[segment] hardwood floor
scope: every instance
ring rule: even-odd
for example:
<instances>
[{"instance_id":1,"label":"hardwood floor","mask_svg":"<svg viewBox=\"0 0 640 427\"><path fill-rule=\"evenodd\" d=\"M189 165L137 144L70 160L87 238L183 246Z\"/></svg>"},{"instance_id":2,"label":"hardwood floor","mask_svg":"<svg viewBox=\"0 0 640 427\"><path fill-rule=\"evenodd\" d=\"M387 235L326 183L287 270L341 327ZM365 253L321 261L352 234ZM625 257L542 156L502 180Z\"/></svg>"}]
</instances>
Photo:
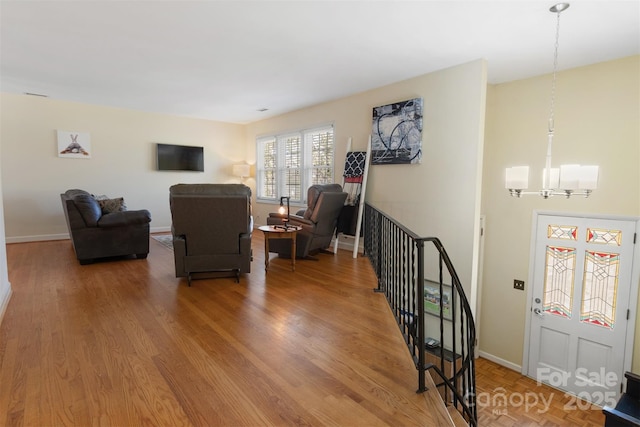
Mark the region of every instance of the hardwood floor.
<instances>
[{"instance_id":1,"label":"hardwood floor","mask_svg":"<svg viewBox=\"0 0 640 427\"><path fill-rule=\"evenodd\" d=\"M237 283L231 278L194 280L191 287L174 276L173 253L152 238L147 260L119 260L79 266L69 240L7 245L8 267L13 293L0 328L0 425L48 426L53 425L171 426L192 425L215 426L300 425L451 425L445 409L438 410L437 391L417 394L417 373L383 296L372 291L376 281L367 258L352 259L350 253L342 250L337 256L320 254L317 261L298 261L294 273L288 260L272 257L269 272L265 275L261 232L255 232L253 270Z\"/></svg>"},{"instance_id":2,"label":"hardwood floor","mask_svg":"<svg viewBox=\"0 0 640 427\"><path fill-rule=\"evenodd\" d=\"M262 235L256 231L253 241L254 258L251 273L242 277L239 284L231 278L194 280L191 288L174 276L173 253L152 238L147 260L118 260L79 266L69 240L7 245L9 276L14 290L0 329L0 425L15 426L108 425L201 426L314 425L357 426L451 425L445 410L439 409L437 390L417 395L417 374L383 295L372 292L376 280L366 257L353 260L349 251L318 256L318 261L298 261L293 273L289 261L272 255L269 272L265 276ZM599 408L566 411L559 392L481 358L477 362L480 426L594 426L604 424ZM497 394L512 396L530 391L554 395L548 412L519 405L492 405Z\"/></svg>"},{"instance_id":3,"label":"hardwood floor","mask_svg":"<svg viewBox=\"0 0 640 427\"><path fill-rule=\"evenodd\" d=\"M479 422L479 426L523 427L534 426L557 427L571 426L580 427L599 427L604 425L604 416L601 408L567 395L563 392L545 385L538 385L536 381L517 372L494 363L480 357L476 364L476 373Z\"/></svg>"}]
</instances>

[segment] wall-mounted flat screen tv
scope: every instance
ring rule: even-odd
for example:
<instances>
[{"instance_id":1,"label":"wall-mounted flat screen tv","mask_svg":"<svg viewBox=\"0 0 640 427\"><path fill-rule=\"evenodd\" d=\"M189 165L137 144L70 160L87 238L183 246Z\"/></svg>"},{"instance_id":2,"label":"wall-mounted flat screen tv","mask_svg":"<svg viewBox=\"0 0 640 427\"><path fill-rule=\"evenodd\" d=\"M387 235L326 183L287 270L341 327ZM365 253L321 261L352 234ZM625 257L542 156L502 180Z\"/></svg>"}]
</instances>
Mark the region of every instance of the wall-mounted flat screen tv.
<instances>
[{"instance_id":1,"label":"wall-mounted flat screen tv","mask_svg":"<svg viewBox=\"0 0 640 427\"><path fill-rule=\"evenodd\" d=\"M157 169L163 171L204 171L204 160L203 147L166 144L157 143Z\"/></svg>"}]
</instances>

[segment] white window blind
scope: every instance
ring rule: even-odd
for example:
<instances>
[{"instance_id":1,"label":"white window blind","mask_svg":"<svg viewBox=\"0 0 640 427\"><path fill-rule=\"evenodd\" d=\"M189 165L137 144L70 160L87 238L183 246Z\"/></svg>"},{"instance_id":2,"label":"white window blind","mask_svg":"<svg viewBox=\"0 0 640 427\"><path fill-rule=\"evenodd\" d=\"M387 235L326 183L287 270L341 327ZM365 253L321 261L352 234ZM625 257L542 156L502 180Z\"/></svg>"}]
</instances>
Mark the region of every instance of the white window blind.
<instances>
[{"instance_id":1,"label":"white window blind","mask_svg":"<svg viewBox=\"0 0 640 427\"><path fill-rule=\"evenodd\" d=\"M291 202L306 203L306 191L309 186L316 184L332 183L334 166L334 138L332 125L315 128L297 131L279 135L261 137L257 139L257 198L263 200L271 200L276 201L283 196L290 197Z\"/></svg>"}]
</instances>

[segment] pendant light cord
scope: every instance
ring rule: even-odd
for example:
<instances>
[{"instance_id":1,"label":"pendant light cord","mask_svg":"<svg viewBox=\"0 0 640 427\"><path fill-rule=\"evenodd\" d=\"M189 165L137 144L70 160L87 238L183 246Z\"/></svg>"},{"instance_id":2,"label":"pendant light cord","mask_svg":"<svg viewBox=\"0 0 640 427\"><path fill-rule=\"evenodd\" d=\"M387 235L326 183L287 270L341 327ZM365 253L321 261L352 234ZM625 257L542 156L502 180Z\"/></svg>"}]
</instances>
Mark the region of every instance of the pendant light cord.
<instances>
[{"instance_id":1,"label":"pendant light cord","mask_svg":"<svg viewBox=\"0 0 640 427\"><path fill-rule=\"evenodd\" d=\"M549 133L553 133L554 129L555 103L556 82L556 78L558 58L559 39L560 23L560 15L561 11L559 10L557 13L556 36L555 41L555 48L553 66L552 86L551 91L551 96L550 113L548 127Z\"/></svg>"}]
</instances>

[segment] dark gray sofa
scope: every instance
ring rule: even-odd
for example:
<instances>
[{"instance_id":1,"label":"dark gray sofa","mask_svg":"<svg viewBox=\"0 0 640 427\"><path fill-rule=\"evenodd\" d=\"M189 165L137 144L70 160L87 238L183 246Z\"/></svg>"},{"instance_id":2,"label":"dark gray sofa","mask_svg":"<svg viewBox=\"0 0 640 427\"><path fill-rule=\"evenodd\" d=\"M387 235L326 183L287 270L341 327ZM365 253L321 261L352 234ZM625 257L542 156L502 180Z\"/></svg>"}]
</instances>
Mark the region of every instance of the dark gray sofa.
<instances>
[{"instance_id":1,"label":"dark gray sofa","mask_svg":"<svg viewBox=\"0 0 640 427\"><path fill-rule=\"evenodd\" d=\"M149 233L151 217L148 210L122 211L103 213L103 209L97 199L86 191L78 189L71 189L60 195L70 236L77 258L81 264L88 264L98 259L118 256L135 255L139 260L147 257L149 250Z\"/></svg>"},{"instance_id":2,"label":"dark gray sofa","mask_svg":"<svg viewBox=\"0 0 640 427\"><path fill-rule=\"evenodd\" d=\"M178 184L170 187L170 206L172 218L172 229L176 277L187 277L190 286L192 278L201 278L234 275L239 282L240 273L249 273L252 258L251 241L253 222L251 211L251 189L243 184Z\"/></svg>"}]
</instances>

